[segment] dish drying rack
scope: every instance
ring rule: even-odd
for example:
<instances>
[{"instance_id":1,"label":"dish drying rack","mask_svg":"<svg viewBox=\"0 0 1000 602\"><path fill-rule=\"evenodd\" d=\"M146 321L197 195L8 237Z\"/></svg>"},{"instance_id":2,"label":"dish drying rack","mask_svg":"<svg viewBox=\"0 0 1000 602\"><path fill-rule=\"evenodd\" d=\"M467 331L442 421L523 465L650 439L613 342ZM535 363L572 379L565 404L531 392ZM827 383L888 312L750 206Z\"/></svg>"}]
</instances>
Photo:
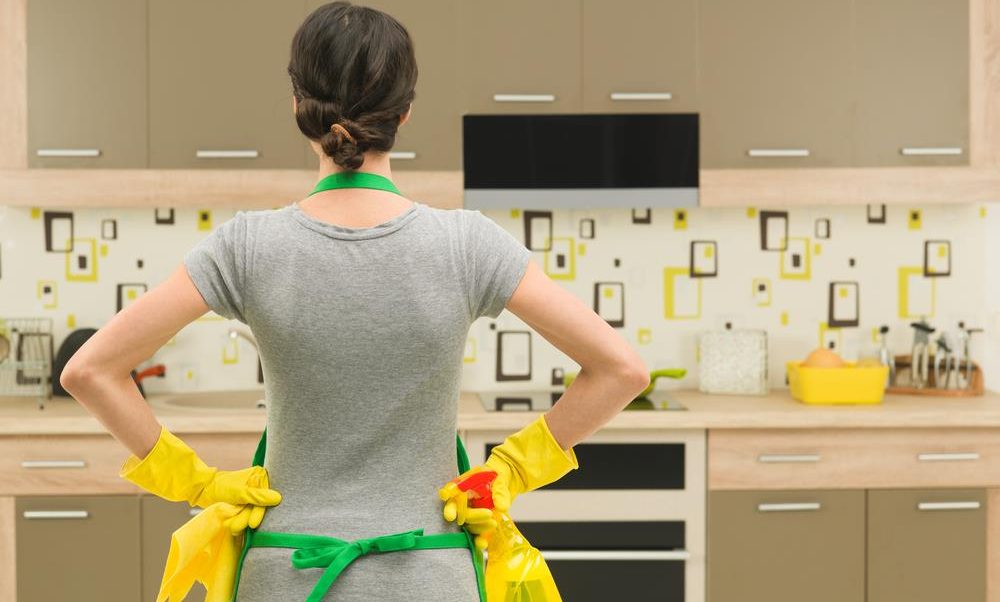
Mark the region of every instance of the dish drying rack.
<instances>
[{"instance_id":1,"label":"dish drying rack","mask_svg":"<svg viewBox=\"0 0 1000 602\"><path fill-rule=\"evenodd\" d=\"M37 397L40 410L44 409L46 400L52 399L53 334L52 336L52 318L21 317L17 318L0 318L0 397Z\"/></svg>"}]
</instances>

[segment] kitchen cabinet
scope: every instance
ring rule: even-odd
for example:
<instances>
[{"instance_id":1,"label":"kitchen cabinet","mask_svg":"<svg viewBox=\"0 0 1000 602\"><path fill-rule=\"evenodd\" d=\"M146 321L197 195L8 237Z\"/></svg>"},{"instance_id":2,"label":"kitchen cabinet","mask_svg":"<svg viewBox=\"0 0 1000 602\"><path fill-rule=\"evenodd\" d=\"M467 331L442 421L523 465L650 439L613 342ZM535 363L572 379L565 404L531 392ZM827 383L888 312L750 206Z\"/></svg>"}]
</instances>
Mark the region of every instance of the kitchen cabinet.
<instances>
[{"instance_id":1,"label":"kitchen cabinet","mask_svg":"<svg viewBox=\"0 0 1000 602\"><path fill-rule=\"evenodd\" d=\"M149 125L150 165L155 168L302 168L309 145L294 123L291 88L286 70L292 36L306 15L303 2L272 2L265 0L220 0L208 3L195 0L149 0Z\"/></svg>"},{"instance_id":2,"label":"kitchen cabinet","mask_svg":"<svg viewBox=\"0 0 1000 602\"><path fill-rule=\"evenodd\" d=\"M868 492L868 529L867 533L868 575L868 600L875 602L934 602L942 600L953 602L984 602L986 598L986 496L984 490L932 489L928 490L873 490Z\"/></svg>"},{"instance_id":3,"label":"kitchen cabinet","mask_svg":"<svg viewBox=\"0 0 1000 602\"><path fill-rule=\"evenodd\" d=\"M804 491L710 491L708 497L708 572L707 599L711 602L766 600L770 602L863 602L865 598L865 496L864 490Z\"/></svg>"},{"instance_id":4,"label":"kitchen cabinet","mask_svg":"<svg viewBox=\"0 0 1000 602\"><path fill-rule=\"evenodd\" d=\"M387 12L401 22L407 29L413 42L419 73L410 120L399 129L395 145L390 153L393 169L434 170L461 170L461 103L459 98L457 36L458 26L458 0L426 0L419 2L404 0L374 0L364 5ZM309 151L305 167L316 169L316 155ZM326 3L321 0L307 0L309 12Z\"/></svg>"},{"instance_id":5,"label":"kitchen cabinet","mask_svg":"<svg viewBox=\"0 0 1000 602\"><path fill-rule=\"evenodd\" d=\"M171 540L171 534L193 517L192 512L199 510L181 502L173 502L151 495L143 495L139 497L141 506L141 558L142 600L150 601L155 600L160 586ZM205 599L205 590L203 585L196 582L190 593L185 597L185 601L200 602Z\"/></svg>"},{"instance_id":6,"label":"kitchen cabinet","mask_svg":"<svg viewBox=\"0 0 1000 602\"><path fill-rule=\"evenodd\" d=\"M582 0L582 102L584 112L697 112L697 0Z\"/></svg>"},{"instance_id":7,"label":"kitchen cabinet","mask_svg":"<svg viewBox=\"0 0 1000 602\"><path fill-rule=\"evenodd\" d=\"M499 3L486 0L465 0L459 3L459 33L460 77L462 108L465 113L542 113L579 111L581 107L581 0L553 0L542 2L515 0Z\"/></svg>"},{"instance_id":8,"label":"kitchen cabinet","mask_svg":"<svg viewBox=\"0 0 1000 602\"><path fill-rule=\"evenodd\" d=\"M36 1L27 2L27 30L28 164L32 167L93 167L110 168L145 167L147 162L146 29L146 3L129 0L60 0Z\"/></svg>"},{"instance_id":9,"label":"kitchen cabinet","mask_svg":"<svg viewBox=\"0 0 1000 602\"><path fill-rule=\"evenodd\" d=\"M852 7L850 0L700 0L699 54L701 125L702 138L701 167L706 168L789 167L837 167L851 165L851 120L854 97L851 88L851 55Z\"/></svg>"},{"instance_id":10,"label":"kitchen cabinet","mask_svg":"<svg viewBox=\"0 0 1000 602\"><path fill-rule=\"evenodd\" d=\"M140 597L140 506L138 496L63 496L59 497L19 497L15 499L16 559L17 602L51 602L57 600L72 600L76 602L132 602Z\"/></svg>"},{"instance_id":11,"label":"kitchen cabinet","mask_svg":"<svg viewBox=\"0 0 1000 602\"><path fill-rule=\"evenodd\" d=\"M856 163L865 166L929 165L968 164L969 117L969 2L953 0L855 0L856 39L853 62L858 96L854 152Z\"/></svg>"}]
</instances>

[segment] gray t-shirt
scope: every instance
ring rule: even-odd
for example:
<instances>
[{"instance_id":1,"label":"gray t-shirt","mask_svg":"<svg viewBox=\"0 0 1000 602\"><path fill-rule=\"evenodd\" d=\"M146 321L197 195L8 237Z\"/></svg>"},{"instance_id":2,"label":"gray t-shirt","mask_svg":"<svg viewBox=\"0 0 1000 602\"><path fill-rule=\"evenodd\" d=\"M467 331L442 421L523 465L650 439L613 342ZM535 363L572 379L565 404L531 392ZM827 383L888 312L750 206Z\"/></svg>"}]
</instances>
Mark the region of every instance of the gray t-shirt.
<instances>
[{"instance_id":1,"label":"gray t-shirt","mask_svg":"<svg viewBox=\"0 0 1000 602\"><path fill-rule=\"evenodd\" d=\"M455 441L457 405L465 343L471 323L480 316L497 317L520 282L532 253L523 244L477 210L442 209L416 202L405 212L375 227L354 229L330 224L309 216L295 202L278 209L239 211L184 255L184 264L209 307L219 315L246 323L257 340L264 373L268 433L265 463L272 487L281 492L284 501L267 511L259 530L319 534L350 540L423 528L426 534L458 531L456 526L443 520L437 489L457 474ZM341 574L324 599L348 602L431 600L438 602L473 602L479 600L471 556L466 548L372 554L358 559ZM295 569L290 562L291 549L250 548L238 587L238 602L303 601L324 570L319 568Z\"/></svg>"}]
</instances>

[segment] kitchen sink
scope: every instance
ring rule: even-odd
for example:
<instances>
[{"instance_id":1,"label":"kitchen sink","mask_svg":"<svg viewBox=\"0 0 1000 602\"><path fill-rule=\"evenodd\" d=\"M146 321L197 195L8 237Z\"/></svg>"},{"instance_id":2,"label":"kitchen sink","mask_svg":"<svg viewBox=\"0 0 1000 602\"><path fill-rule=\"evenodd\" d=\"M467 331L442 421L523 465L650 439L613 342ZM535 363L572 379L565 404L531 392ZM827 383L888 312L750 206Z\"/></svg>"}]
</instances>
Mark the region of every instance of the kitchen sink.
<instances>
[{"instance_id":1,"label":"kitchen sink","mask_svg":"<svg viewBox=\"0 0 1000 602\"><path fill-rule=\"evenodd\" d=\"M191 410L231 411L240 411L261 410L265 409L265 402L263 398L263 392L258 390L243 390L239 391L224 391L176 394L155 398L150 401L151 405L164 408Z\"/></svg>"}]
</instances>

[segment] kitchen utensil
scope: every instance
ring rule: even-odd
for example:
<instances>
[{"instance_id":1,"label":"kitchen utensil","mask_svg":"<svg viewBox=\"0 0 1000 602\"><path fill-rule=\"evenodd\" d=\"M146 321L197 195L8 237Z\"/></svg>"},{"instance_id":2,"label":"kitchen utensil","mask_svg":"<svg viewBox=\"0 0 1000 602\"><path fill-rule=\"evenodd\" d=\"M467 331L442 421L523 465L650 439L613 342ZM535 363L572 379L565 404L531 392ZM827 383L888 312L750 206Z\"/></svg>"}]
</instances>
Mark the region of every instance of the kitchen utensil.
<instances>
[{"instance_id":1,"label":"kitchen utensil","mask_svg":"<svg viewBox=\"0 0 1000 602\"><path fill-rule=\"evenodd\" d=\"M878 404L883 400L889 368L883 365L862 366L849 362L843 368L818 368L803 366L801 362L794 361L786 363L791 394L795 399L808 404Z\"/></svg>"},{"instance_id":2,"label":"kitchen utensil","mask_svg":"<svg viewBox=\"0 0 1000 602\"><path fill-rule=\"evenodd\" d=\"M930 335L936 330L928 324L924 318L918 322L914 322L909 325L914 329L914 339L911 356L912 360L910 365L911 373L911 384L918 388L922 388L927 385L929 378Z\"/></svg>"},{"instance_id":3,"label":"kitchen utensil","mask_svg":"<svg viewBox=\"0 0 1000 602\"><path fill-rule=\"evenodd\" d=\"M896 380L896 368L895 359L888 349L887 340L887 336L889 329L888 325L884 325L879 328L879 340L880 344L879 351L879 362L888 367L887 387Z\"/></svg>"},{"instance_id":4,"label":"kitchen utensil","mask_svg":"<svg viewBox=\"0 0 1000 602\"><path fill-rule=\"evenodd\" d=\"M0 334L0 362L3 362L9 356L10 348L10 340L4 334Z\"/></svg>"},{"instance_id":5,"label":"kitchen utensil","mask_svg":"<svg viewBox=\"0 0 1000 602\"><path fill-rule=\"evenodd\" d=\"M763 330L735 329L728 329L703 333L699 342L699 388L702 392L718 394L767 394L768 387L767 333Z\"/></svg>"},{"instance_id":6,"label":"kitchen utensil","mask_svg":"<svg viewBox=\"0 0 1000 602\"><path fill-rule=\"evenodd\" d=\"M912 359L910 355L896 355L895 360L897 367L897 380L886 390L886 394L903 395L916 395L946 397L971 397L984 395L985 391L983 372L982 368L974 362L971 363L970 385L966 388L959 388L943 389L936 386L932 370L928 386L918 387L908 381Z\"/></svg>"},{"instance_id":7,"label":"kitchen utensil","mask_svg":"<svg viewBox=\"0 0 1000 602\"><path fill-rule=\"evenodd\" d=\"M40 409L44 409L44 401L51 397L51 372L53 355L52 328L52 319L45 317L0 318L0 333L5 336L8 358L0 362L0 396L37 396Z\"/></svg>"},{"instance_id":8,"label":"kitchen utensil","mask_svg":"<svg viewBox=\"0 0 1000 602\"><path fill-rule=\"evenodd\" d=\"M983 328L968 328L961 320L958 324L960 334L959 343L961 356L959 360L959 388L971 388L973 385L973 364L970 351L971 345L971 339L974 334L983 333Z\"/></svg>"},{"instance_id":9,"label":"kitchen utensil","mask_svg":"<svg viewBox=\"0 0 1000 602\"><path fill-rule=\"evenodd\" d=\"M934 369L935 383L938 388L946 389L950 388L953 377L957 379L957 375L955 374L958 370L957 359L949 336L947 332L942 332L935 342L936 348L933 361Z\"/></svg>"}]
</instances>

